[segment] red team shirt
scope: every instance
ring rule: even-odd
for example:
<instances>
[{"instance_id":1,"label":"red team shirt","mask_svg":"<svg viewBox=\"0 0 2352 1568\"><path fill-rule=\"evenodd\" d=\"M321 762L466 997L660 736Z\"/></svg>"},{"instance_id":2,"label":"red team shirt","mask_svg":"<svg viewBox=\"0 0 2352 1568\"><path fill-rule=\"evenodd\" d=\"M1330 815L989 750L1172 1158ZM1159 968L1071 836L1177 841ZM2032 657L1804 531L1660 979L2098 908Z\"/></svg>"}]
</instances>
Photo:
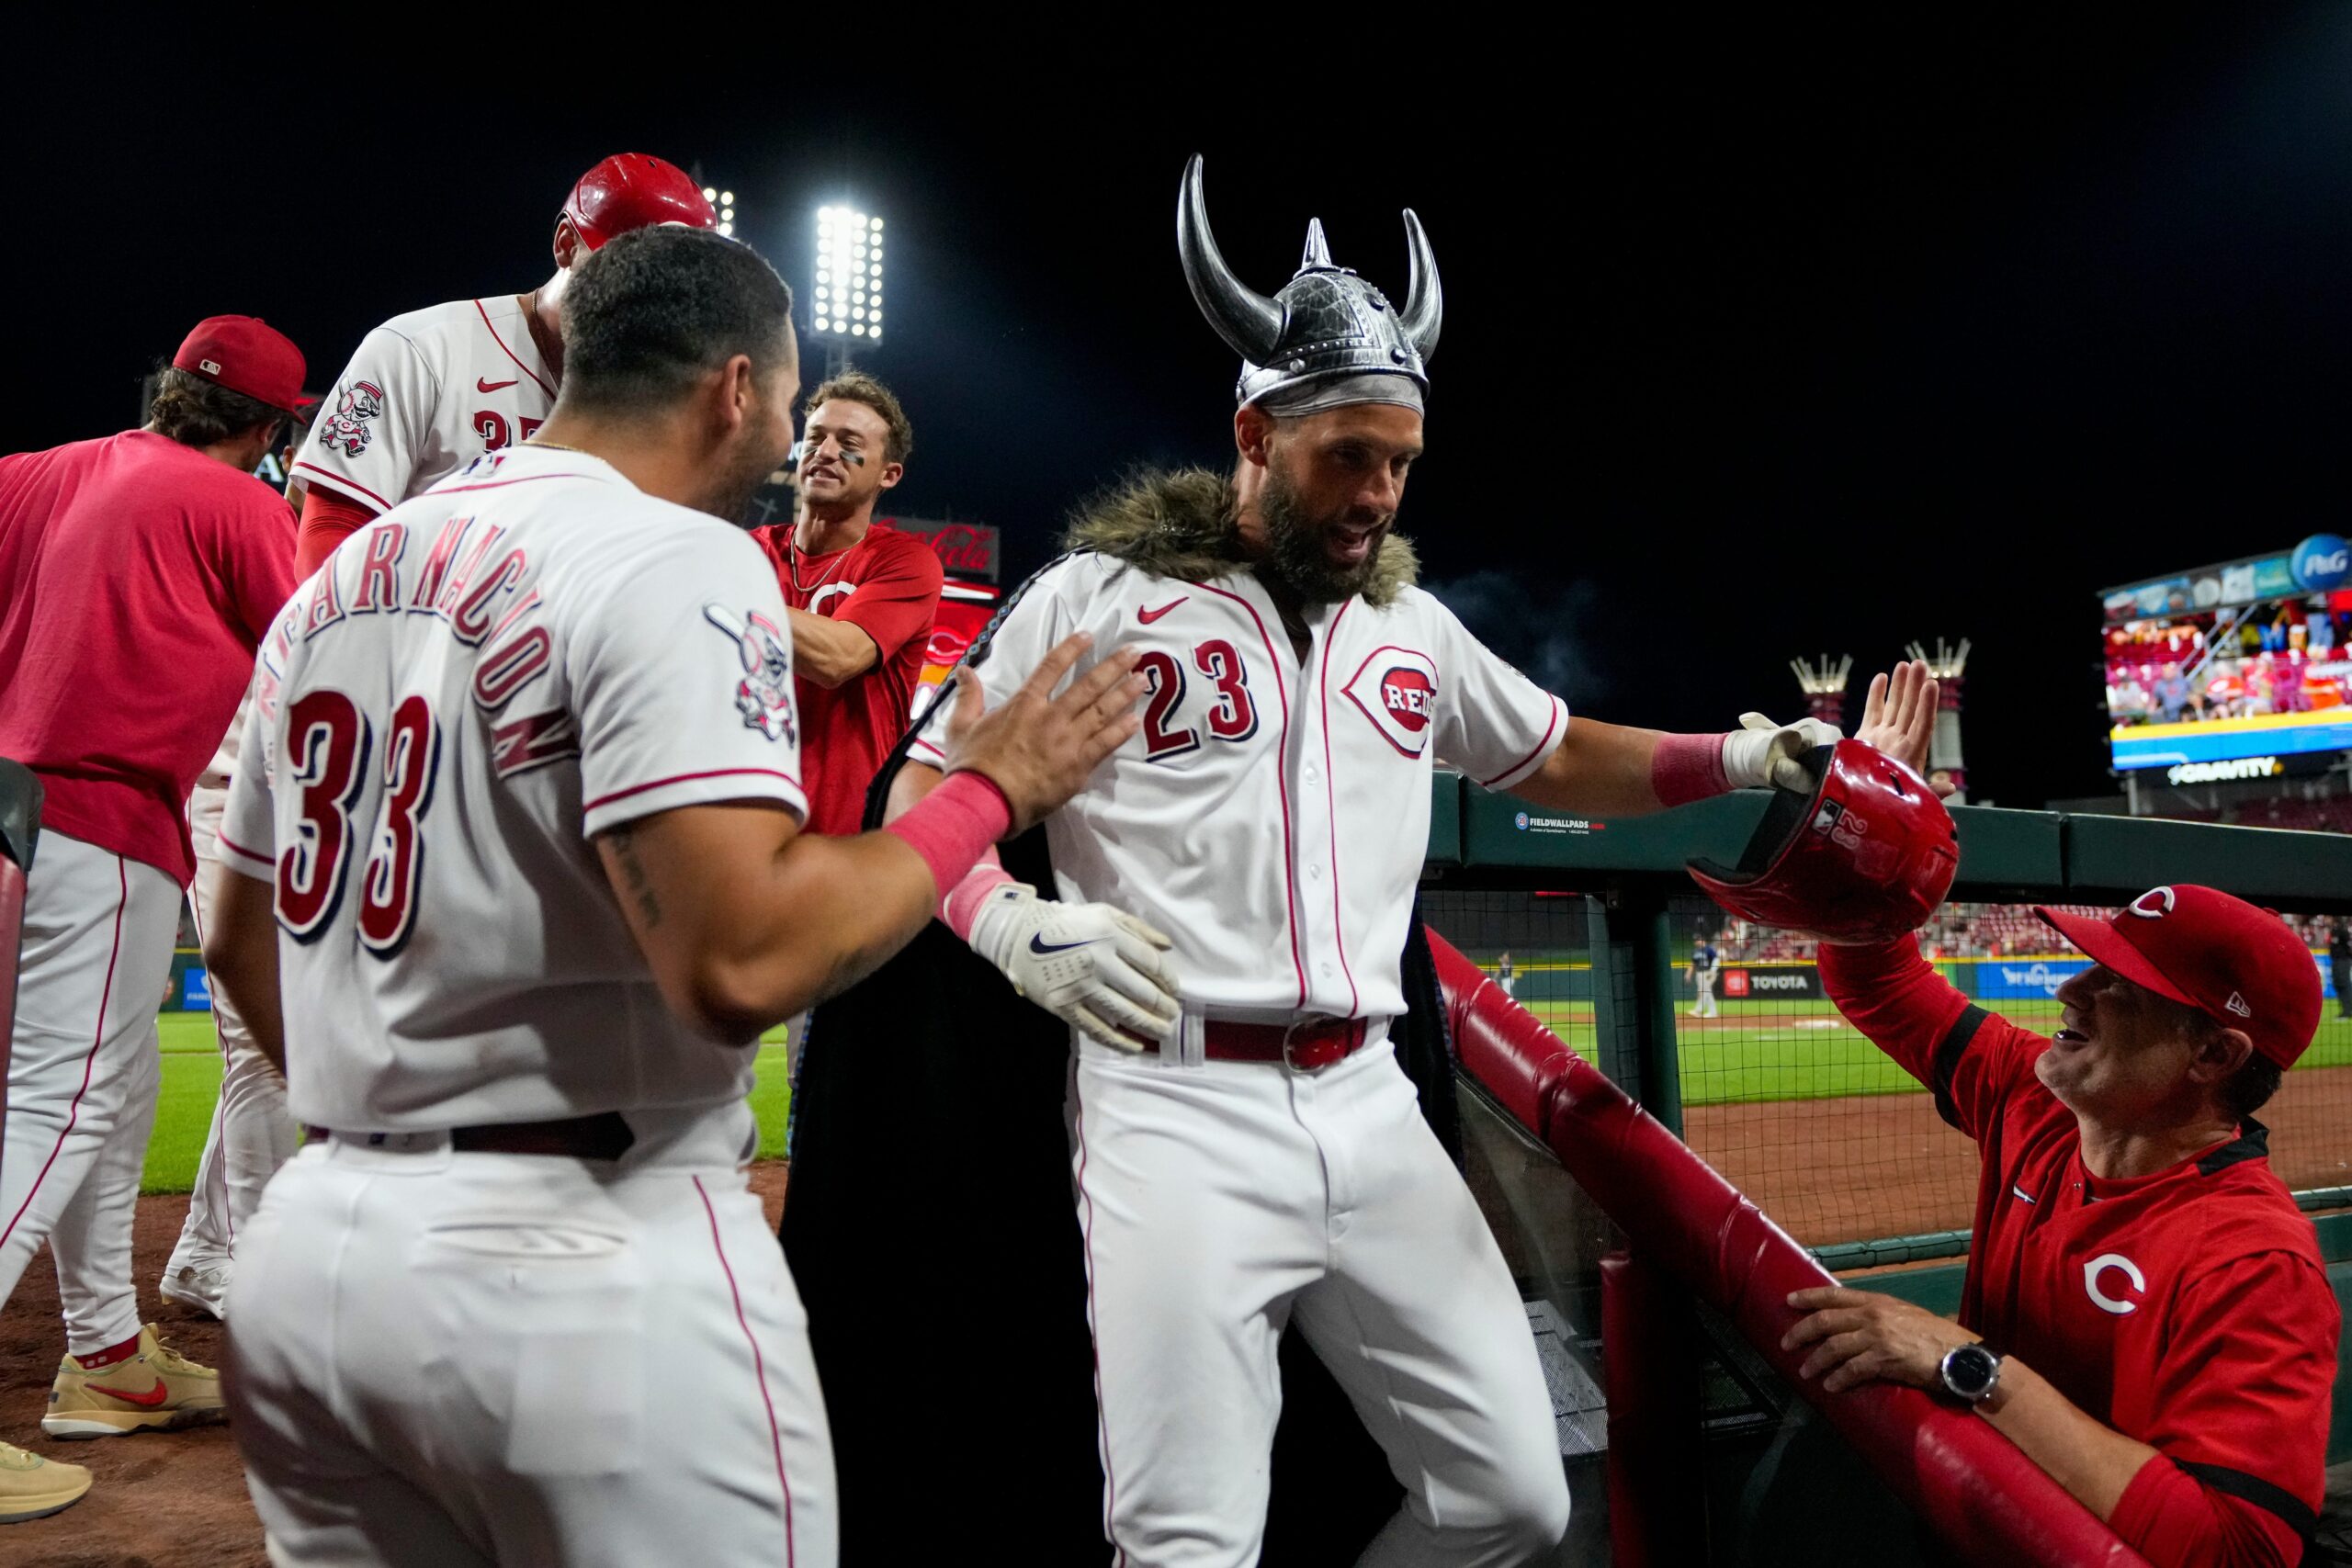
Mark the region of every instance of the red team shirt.
<instances>
[{"instance_id":1,"label":"red team shirt","mask_svg":"<svg viewBox=\"0 0 2352 1568\"><path fill-rule=\"evenodd\" d=\"M1910 939L1880 947L1821 946L1818 964L1826 993L1859 1029L1933 1091L1942 1116L1979 1144L1983 1166L1960 1321L2001 1353L2014 1353L2097 1420L2160 1451L2133 1479L2108 1523L2160 1568L2298 1562L2319 1506L2340 1316L2312 1228L2267 1160L2267 1130L2249 1117L2236 1138L2152 1176L2102 1181L2084 1167L2076 1119L2034 1076L2034 1064L2050 1041L1973 1005L1933 970Z\"/></svg>"},{"instance_id":2,"label":"red team shirt","mask_svg":"<svg viewBox=\"0 0 2352 1568\"><path fill-rule=\"evenodd\" d=\"M876 522L858 543L840 551L790 561L791 524L752 529L752 536L772 561L787 607L858 626L873 638L879 652L878 663L863 675L832 689L796 675L797 700L802 728L801 761L809 806L807 830L831 836L860 832L867 786L907 726L944 575L938 555L926 541Z\"/></svg>"},{"instance_id":3,"label":"red team shirt","mask_svg":"<svg viewBox=\"0 0 2352 1568\"><path fill-rule=\"evenodd\" d=\"M285 500L258 479L157 433L136 431L0 458L0 754L30 766L44 784L43 826L189 881L194 870L184 809L193 784L220 744L252 675L258 641L291 592L296 519Z\"/></svg>"}]
</instances>

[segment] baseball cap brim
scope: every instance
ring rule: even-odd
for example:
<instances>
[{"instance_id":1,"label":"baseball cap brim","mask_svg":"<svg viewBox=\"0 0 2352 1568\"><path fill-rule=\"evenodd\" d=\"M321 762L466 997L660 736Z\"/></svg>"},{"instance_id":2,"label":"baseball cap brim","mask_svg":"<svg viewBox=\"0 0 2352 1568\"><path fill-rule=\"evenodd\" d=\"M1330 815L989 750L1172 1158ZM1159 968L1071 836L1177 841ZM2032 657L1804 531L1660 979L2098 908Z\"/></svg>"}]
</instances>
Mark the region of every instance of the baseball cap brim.
<instances>
[{"instance_id":1,"label":"baseball cap brim","mask_svg":"<svg viewBox=\"0 0 2352 1568\"><path fill-rule=\"evenodd\" d=\"M2194 1008L2201 1005L2162 974L2139 950L2125 940L2109 921L2080 914L2064 913L2036 905L2031 911L2096 963L2159 995Z\"/></svg>"}]
</instances>

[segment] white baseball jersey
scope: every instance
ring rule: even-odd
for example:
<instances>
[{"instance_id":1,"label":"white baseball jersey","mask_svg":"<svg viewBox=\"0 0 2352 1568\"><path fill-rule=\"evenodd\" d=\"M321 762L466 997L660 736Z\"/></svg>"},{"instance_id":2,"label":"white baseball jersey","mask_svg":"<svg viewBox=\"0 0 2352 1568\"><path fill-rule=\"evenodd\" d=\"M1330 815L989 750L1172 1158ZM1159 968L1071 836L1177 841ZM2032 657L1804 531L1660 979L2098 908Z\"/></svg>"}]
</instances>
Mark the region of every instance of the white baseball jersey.
<instances>
[{"instance_id":1,"label":"white baseball jersey","mask_svg":"<svg viewBox=\"0 0 2352 1568\"><path fill-rule=\"evenodd\" d=\"M1078 554L1041 573L1000 627L978 671L991 707L1007 698L1060 638L1087 630L1095 643L1077 672L1121 646L1138 646L1148 687L1142 728L1046 825L1061 898L1118 906L1172 935L1187 1009L1220 1017L1393 1017L1405 1011L1398 963L1427 844L1431 767L1441 760L1490 788L1508 788L1536 770L1565 735L1566 707L1487 649L1438 599L1413 587L1382 608L1357 598L1308 612L1312 646L1298 658L1263 587L1247 570L1199 584L1157 577L1104 554ZM915 744L915 759L938 764L946 716L944 704Z\"/></svg>"},{"instance_id":2,"label":"white baseball jersey","mask_svg":"<svg viewBox=\"0 0 2352 1568\"><path fill-rule=\"evenodd\" d=\"M696 1038L662 1001L588 840L634 818L690 804L756 797L804 815L786 615L764 557L744 535L715 518L645 496L606 463L581 453L518 446L497 454L354 535L283 613L260 655L257 700L220 831L220 857L236 871L275 881L291 1111L305 1123L345 1131L421 1131L630 1110L739 1105L752 1085L752 1055Z\"/></svg>"},{"instance_id":3,"label":"white baseball jersey","mask_svg":"<svg viewBox=\"0 0 2352 1568\"><path fill-rule=\"evenodd\" d=\"M396 317L367 334L293 462L294 477L383 511L413 498L484 454L525 442L545 420L554 401L556 380L536 347L522 304L514 296L440 304Z\"/></svg>"}]
</instances>

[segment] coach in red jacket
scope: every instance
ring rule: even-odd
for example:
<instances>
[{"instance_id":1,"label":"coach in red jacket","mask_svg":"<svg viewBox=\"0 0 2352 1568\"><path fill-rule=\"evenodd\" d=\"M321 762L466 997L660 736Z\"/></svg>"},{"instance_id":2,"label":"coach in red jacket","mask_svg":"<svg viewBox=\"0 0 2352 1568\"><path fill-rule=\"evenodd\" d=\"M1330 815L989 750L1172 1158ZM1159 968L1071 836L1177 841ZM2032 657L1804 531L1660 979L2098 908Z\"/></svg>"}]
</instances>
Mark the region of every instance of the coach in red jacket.
<instances>
[{"instance_id":1,"label":"coach in red jacket","mask_svg":"<svg viewBox=\"0 0 2352 1568\"><path fill-rule=\"evenodd\" d=\"M2321 987L2312 956L2278 917L2208 887L2154 887L2109 919L2036 911L2097 964L2060 987L2064 1027L2045 1038L1980 1009L1937 975L1910 937L1877 946L1821 946L1823 986L1848 1020L1934 1092L1940 1113L1978 1143L1984 1162L1959 1324L1888 1296L1834 1287L1795 1292L1791 1304L1809 1313L1787 1341L1815 1346L1802 1370L1833 1393L1878 1377L1967 1401L2127 1541L2163 1568L2296 1563L2317 1521L2340 1317L2312 1227L2267 1162L2266 1128L2253 1117L2311 1042L2321 1014ZM1924 761L1937 694L1922 665L1874 682L1860 736L1905 761Z\"/></svg>"}]
</instances>

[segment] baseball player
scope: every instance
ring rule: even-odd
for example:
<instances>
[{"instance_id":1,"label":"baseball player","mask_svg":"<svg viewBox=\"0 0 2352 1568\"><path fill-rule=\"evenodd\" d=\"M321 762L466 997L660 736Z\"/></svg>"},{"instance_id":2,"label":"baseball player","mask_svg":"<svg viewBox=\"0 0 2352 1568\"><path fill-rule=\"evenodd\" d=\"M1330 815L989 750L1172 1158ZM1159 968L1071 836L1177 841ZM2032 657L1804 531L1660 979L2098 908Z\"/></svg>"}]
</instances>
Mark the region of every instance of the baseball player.
<instances>
[{"instance_id":1,"label":"baseball player","mask_svg":"<svg viewBox=\"0 0 2352 1568\"><path fill-rule=\"evenodd\" d=\"M566 307L570 376L543 431L369 525L307 585L264 644L256 708L220 833L225 862L206 949L219 983L287 1073L291 1107L318 1135L272 1182L244 1235L231 1291L238 1438L277 1564L828 1564L834 1561L831 1459L797 1295L742 1170L757 1141L746 1099L760 1031L876 964L916 931L992 840L1064 799L1135 727L1132 659L1109 659L1047 702L1085 643L1067 641L1027 691L985 716L964 704L936 809L854 840L800 833L799 734L784 608L760 550L729 524L788 447L797 369L789 291L756 253L714 233L659 228L620 237L580 265Z\"/></svg>"},{"instance_id":2,"label":"baseball player","mask_svg":"<svg viewBox=\"0 0 2352 1568\"><path fill-rule=\"evenodd\" d=\"M1507 950L1499 955L1496 974L1497 981L1506 997L1512 997L1515 981L1515 970L1511 954Z\"/></svg>"},{"instance_id":3,"label":"baseball player","mask_svg":"<svg viewBox=\"0 0 2352 1568\"><path fill-rule=\"evenodd\" d=\"M556 272L530 294L455 301L396 317L367 335L290 464L290 478L303 489L295 573L306 578L350 532L401 500L421 493L481 455L527 438L548 414L561 369L560 306L572 265L617 234L655 222L712 228L717 218L689 175L657 157L627 152L604 159L577 181L555 222ZM160 1288L165 1297L220 1316L232 1268L235 1233L253 1213L260 1190L292 1151L293 1127L285 1111L282 1084L251 1043L234 1008L215 1004L224 1071L196 1190ZM192 836L200 856L209 854L242 728L232 728L188 803ZM193 893L198 927L207 919L204 892Z\"/></svg>"},{"instance_id":4,"label":"baseball player","mask_svg":"<svg viewBox=\"0 0 2352 1568\"><path fill-rule=\"evenodd\" d=\"M1702 935L1694 948L1691 970L1697 998L1690 1015L1695 1018L1713 1019L1718 1017L1715 990L1719 970L1720 953L1711 938Z\"/></svg>"},{"instance_id":5,"label":"baseball player","mask_svg":"<svg viewBox=\"0 0 2352 1568\"><path fill-rule=\"evenodd\" d=\"M788 612L808 755L808 830L832 834L857 832L873 775L905 728L944 579L939 555L924 540L873 520L878 500L901 481L911 447L911 426L895 396L877 378L854 371L829 379L810 395L797 474L800 502L794 523L754 528L752 536L773 560Z\"/></svg>"},{"instance_id":6,"label":"baseball player","mask_svg":"<svg viewBox=\"0 0 2352 1568\"><path fill-rule=\"evenodd\" d=\"M965 673L995 696L1012 692L1069 633L1135 658L1149 686L1139 733L1047 826L1057 898L983 861L944 900L946 923L1075 1032L1068 1110L1096 1362L1105 1530L1121 1564L1247 1565L1260 1551L1276 1405L1275 1343L1295 1322L1385 1451L1407 1500L1363 1560L1378 1564L1521 1564L1564 1535L1569 1503L1544 1380L1514 1282L1464 1184L1425 1122L1388 1044L1436 762L1562 812L1624 817L1739 785L1804 780L1794 758L1826 726L1675 737L1578 719L1473 639L1443 604L1414 585L1411 550L1389 532L1413 461L1442 309L1433 255L1409 212L1415 284L1401 309L1329 258L1318 223L1310 228L1304 265L1275 299L1258 295L1227 271L1208 234L1196 159L1180 197L1179 237L1196 301L1242 357L1235 475L1150 474L1100 505L1074 530L1075 551L1035 577ZM945 757L935 711L893 787L894 807L922 798ZM1179 1016L1168 1019L1154 975L1176 973Z\"/></svg>"},{"instance_id":7,"label":"baseball player","mask_svg":"<svg viewBox=\"0 0 2352 1568\"><path fill-rule=\"evenodd\" d=\"M298 1145L300 1129L286 1109L284 1079L261 1053L232 1005L214 995L210 1011L223 1070L182 1230L158 1286L164 1299L221 1317L236 1229L252 1216L263 1187ZM225 736L196 781L186 807L195 869L187 895L199 937L208 919L210 889L218 868L217 829L253 696L250 685ZM280 461L288 463L306 429L298 420Z\"/></svg>"},{"instance_id":8,"label":"baseball player","mask_svg":"<svg viewBox=\"0 0 2352 1568\"><path fill-rule=\"evenodd\" d=\"M31 767L46 791L43 832L28 878L0 1175L0 1300L5 1302L43 1239L53 1252L66 1325L65 1354L41 1425L52 1438L96 1438L220 1418L218 1374L175 1356L140 1320L130 1270L135 1205L161 1074L153 1035L193 859L181 806L247 684L257 643L292 591L293 515L283 500L250 473L300 401L304 362L293 343L254 317L226 316L199 322L164 371L145 428L0 461L0 751ZM87 1491L89 1472L0 1446L0 1522L52 1513Z\"/></svg>"},{"instance_id":9,"label":"baseball player","mask_svg":"<svg viewBox=\"0 0 2352 1568\"><path fill-rule=\"evenodd\" d=\"M297 570L307 577L346 536L399 502L416 495L482 455L528 439L548 415L564 366L560 313L575 264L620 233L661 222L713 229L718 219L694 179L674 165L648 154L630 152L607 157L580 177L558 214L552 243L555 270L548 281L526 294L453 301L397 316L368 333L342 374L291 468L305 488Z\"/></svg>"}]
</instances>

